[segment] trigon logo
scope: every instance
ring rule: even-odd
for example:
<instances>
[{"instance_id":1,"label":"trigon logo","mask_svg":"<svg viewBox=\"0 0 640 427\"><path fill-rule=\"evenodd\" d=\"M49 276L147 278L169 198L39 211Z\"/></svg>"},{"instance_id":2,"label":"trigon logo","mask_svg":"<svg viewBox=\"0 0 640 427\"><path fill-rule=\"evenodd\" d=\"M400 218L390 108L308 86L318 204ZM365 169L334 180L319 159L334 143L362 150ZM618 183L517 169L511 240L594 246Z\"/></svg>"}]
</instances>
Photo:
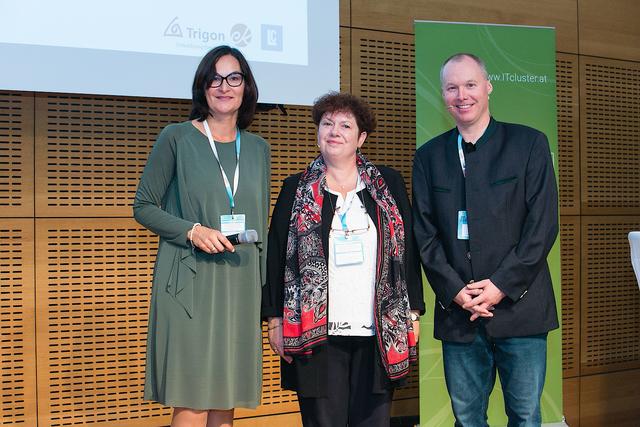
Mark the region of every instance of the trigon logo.
<instances>
[{"instance_id":1,"label":"trigon logo","mask_svg":"<svg viewBox=\"0 0 640 427\"><path fill-rule=\"evenodd\" d=\"M183 37L182 31L180 26L178 22L178 17L175 17L168 25L165 30L163 35L167 37Z\"/></svg>"}]
</instances>

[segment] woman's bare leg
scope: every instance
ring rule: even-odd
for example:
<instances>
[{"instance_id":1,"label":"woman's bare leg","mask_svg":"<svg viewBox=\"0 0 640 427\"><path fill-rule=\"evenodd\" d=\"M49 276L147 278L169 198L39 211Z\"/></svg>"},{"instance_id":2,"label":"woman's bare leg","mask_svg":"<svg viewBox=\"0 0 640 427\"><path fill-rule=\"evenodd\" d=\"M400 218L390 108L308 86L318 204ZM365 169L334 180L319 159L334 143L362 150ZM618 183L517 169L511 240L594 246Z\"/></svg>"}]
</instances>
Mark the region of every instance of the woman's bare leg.
<instances>
[{"instance_id":1,"label":"woman's bare leg","mask_svg":"<svg viewBox=\"0 0 640 427\"><path fill-rule=\"evenodd\" d=\"M176 407L174 409L171 427L203 427L207 426L208 410L192 410L194 409Z\"/></svg>"},{"instance_id":2,"label":"woman's bare leg","mask_svg":"<svg viewBox=\"0 0 640 427\"><path fill-rule=\"evenodd\" d=\"M227 410L209 410L208 413L209 413L207 422L206 427L233 427L234 412L234 408Z\"/></svg>"}]
</instances>

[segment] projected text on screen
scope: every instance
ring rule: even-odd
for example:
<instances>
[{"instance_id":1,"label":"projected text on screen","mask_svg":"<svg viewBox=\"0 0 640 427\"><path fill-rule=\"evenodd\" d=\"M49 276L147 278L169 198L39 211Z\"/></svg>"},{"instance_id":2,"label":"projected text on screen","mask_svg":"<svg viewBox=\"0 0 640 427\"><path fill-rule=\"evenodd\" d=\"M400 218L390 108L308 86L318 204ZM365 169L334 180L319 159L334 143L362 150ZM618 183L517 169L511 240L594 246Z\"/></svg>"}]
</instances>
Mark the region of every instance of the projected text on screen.
<instances>
[{"instance_id":1,"label":"projected text on screen","mask_svg":"<svg viewBox=\"0 0 640 427\"><path fill-rule=\"evenodd\" d=\"M210 0L206 2L157 0L120 0L100 1L60 0L0 0L0 57L4 58L0 71L0 90L78 93L171 98L190 98L193 75L202 56L213 47L224 44L240 49L250 63L259 88L259 102L284 104L311 105L318 96L330 90L339 90L339 0L240 0L232 1Z\"/></svg>"},{"instance_id":2,"label":"projected text on screen","mask_svg":"<svg viewBox=\"0 0 640 427\"><path fill-rule=\"evenodd\" d=\"M307 5L305 1L293 0L281 0L277 2L251 1L252 13L247 13L246 7L240 7L241 2L213 2L217 7L206 6L212 11L202 11L203 2L188 1L168 2L113 0L102 2L81 2L73 0L60 0L53 2L45 2L41 0L2 1L2 15L12 19L4 19L0 29L0 39L5 43L112 50L131 52L194 56L200 57L213 47L222 44L232 44L241 49L248 59L258 61L307 65ZM221 12L225 20L215 19ZM23 13L37 10L37 13Z\"/></svg>"}]
</instances>

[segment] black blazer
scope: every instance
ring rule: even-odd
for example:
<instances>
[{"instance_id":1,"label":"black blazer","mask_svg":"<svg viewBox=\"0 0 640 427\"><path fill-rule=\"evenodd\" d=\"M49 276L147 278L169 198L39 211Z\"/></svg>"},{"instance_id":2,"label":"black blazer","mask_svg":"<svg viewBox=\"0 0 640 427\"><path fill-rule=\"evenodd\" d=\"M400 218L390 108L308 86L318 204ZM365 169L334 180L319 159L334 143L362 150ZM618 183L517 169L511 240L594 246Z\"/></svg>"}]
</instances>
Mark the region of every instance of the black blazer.
<instances>
[{"instance_id":1,"label":"black blazer","mask_svg":"<svg viewBox=\"0 0 640 427\"><path fill-rule=\"evenodd\" d=\"M498 337L526 336L543 333L558 327L556 304L546 258L558 234L558 207L556 182L547 139L543 133L525 126L498 122L492 119L488 129L476 146L476 150L465 154L467 178L463 178L457 147L457 129L451 130L433 139L417 150L414 161L413 190L414 230L423 267L436 296L434 336L438 339L459 342L471 342L475 336L477 325L483 323L489 336ZM470 280L479 281L488 278L507 295L495 308L493 318L469 321L470 314L452 300ZM458 211L467 209L470 240L457 239Z\"/></svg>"},{"instance_id":2,"label":"black blazer","mask_svg":"<svg viewBox=\"0 0 640 427\"><path fill-rule=\"evenodd\" d=\"M282 317L284 308L284 270L289 222L297 187L301 173L285 178L272 215L269 232L267 256L267 284L263 287L262 302L262 317ZM400 174L393 169L382 166L378 167L397 204L404 221L405 231L405 272L410 308L424 313L425 308L424 303L419 261L412 232L412 213L404 182ZM296 360L292 366L281 361L281 375L283 388L297 391L307 397L317 397L326 395L327 386L326 381L327 364L326 353L320 349L314 349L313 357L301 364ZM328 243L330 227L334 213L326 198L322 208L322 239L325 257L328 257ZM373 222L377 224L377 205L365 189L358 194L364 201L365 207ZM390 384L384 373L384 369L379 362L372 374L377 388L388 388ZM324 198L331 197L334 207L337 197L325 191Z\"/></svg>"}]
</instances>

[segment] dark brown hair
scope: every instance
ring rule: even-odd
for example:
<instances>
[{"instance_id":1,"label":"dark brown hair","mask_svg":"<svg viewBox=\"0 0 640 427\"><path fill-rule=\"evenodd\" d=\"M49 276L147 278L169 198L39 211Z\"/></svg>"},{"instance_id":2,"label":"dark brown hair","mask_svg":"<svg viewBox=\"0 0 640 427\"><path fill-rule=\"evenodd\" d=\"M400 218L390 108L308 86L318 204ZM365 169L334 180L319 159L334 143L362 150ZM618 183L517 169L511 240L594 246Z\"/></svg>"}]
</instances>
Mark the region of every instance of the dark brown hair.
<instances>
[{"instance_id":1,"label":"dark brown hair","mask_svg":"<svg viewBox=\"0 0 640 427\"><path fill-rule=\"evenodd\" d=\"M258 96L258 89L255 80L248 63L242 54L239 50L225 45L221 45L212 49L204 56L199 65L195 74L192 89L192 109L189 118L191 120L196 119L203 122L209 115L210 110L206 98L206 92L216 74L215 64L223 56L230 55L239 61L241 71L244 76L244 90L242 102L238 112L237 126L241 129L246 129L252 122L255 112Z\"/></svg>"},{"instance_id":2,"label":"dark brown hair","mask_svg":"<svg viewBox=\"0 0 640 427\"><path fill-rule=\"evenodd\" d=\"M375 116L368 103L361 98L351 94L335 92L329 92L316 100L312 109L312 115L314 123L317 127L325 113L345 112L353 114L356 120L359 132L366 132L369 136L375 128L376 124Z\"/></svg>"}]
</instances>

